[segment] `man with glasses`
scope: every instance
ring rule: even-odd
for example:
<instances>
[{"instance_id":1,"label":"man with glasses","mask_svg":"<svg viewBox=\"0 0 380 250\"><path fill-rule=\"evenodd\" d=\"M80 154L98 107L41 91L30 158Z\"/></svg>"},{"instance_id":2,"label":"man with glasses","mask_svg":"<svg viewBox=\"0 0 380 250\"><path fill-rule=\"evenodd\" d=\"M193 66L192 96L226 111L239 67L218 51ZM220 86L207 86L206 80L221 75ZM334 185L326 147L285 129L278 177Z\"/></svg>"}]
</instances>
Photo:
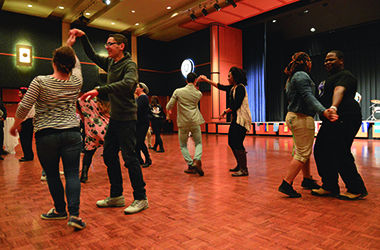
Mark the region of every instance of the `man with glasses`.
<instances>
[{"instance_id":1,"label":"man with glasses","mask_svg":"<svg viewBox=\"0 0 380 250\"><path fill-rule=\"evenodd\" d=\"M101 68L107 72L107 85L98 87L84 94L81 98L93 98L99 94L108 94L111 106L109 123L105 138L103 156L111 186L110 191L110 196L103 200L100 200L96 203L98 207L123 207L125 204L123 193L123 184L119 156L119 150L121 150L125 166L128 170L133 192L134 200L132 204L124 210L124 214L129 214L136 213L148 208L148 201L146 197L145 183L143 179L142 171L135 151L136 137L137 106L135 101L134 94L138 81L137 68L136 63L131 60L131 56L127 49L127 38L121 34L110 34L105 46L108 52L108 57L102 56L95 52L85 33L81 30L77 29L71 29L70 34L80 37L85 52L88 57Z\"/></svg>"}]
</instances>

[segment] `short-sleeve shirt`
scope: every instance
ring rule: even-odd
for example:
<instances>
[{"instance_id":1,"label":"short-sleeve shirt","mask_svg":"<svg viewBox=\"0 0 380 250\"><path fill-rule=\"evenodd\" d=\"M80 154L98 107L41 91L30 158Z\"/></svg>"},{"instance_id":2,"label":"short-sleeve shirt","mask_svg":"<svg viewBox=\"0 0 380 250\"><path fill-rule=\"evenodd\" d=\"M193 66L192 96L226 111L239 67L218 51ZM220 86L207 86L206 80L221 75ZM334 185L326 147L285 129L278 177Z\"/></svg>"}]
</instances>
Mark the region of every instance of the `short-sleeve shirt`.
<instances>
[{"instance_id":1,"label":"short-sleeve shirt","mask_svg":"<svg viewBox=\"0 0 380 250\"><path fill-rule=\"evenodd\" d=\"M357 91L357 80L352 73L347 70L343 70L329 76L325 81L323 89L322 94L319 99L323 106L330 107L332 104L333 95L335 87L340 86L346 87L343 98L338 108L338 116L361 116L361 109L359 104L354 98Z\"/></svg>"}]
</instances>

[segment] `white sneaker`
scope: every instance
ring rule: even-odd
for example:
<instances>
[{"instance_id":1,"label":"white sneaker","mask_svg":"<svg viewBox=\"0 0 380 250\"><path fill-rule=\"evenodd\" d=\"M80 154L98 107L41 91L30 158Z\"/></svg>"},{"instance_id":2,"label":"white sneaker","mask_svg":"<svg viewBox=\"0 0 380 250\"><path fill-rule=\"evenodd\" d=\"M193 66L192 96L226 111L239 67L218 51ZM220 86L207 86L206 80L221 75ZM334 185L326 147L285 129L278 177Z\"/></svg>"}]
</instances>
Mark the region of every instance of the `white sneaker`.
<instances>
[{"instance_id":1,"label":"white sneaker","mask_svg":"<svg viewBox=\"0 0 380 250\"><path fill-rule=\"evenodd\" d=\"M144 200L134 200L131 205L124 210L124 213L127 214L133 214L139 212L148 208L149 207L147 198Z\"/></svg>"},{"instance_id":2,"label":"white sneaker","mask_svg":"<svg viewBox=\"0 0 380 250\"><path fill-rule=\"evenodd\" d=\"M46 175L42 175L40 179L42 181L47 181L47 179Z\"/></svg>"},{"instance_id":3,"label":"white sneaker","mask_svg":"<svg viewBox=\"0 0 380 250\"><path fill-rule=\"evenodd\" d=\"M96 204L99 207L123 207L125 206L125 202L124 197L122 194L121 196L115 197L107 197L106 199L97 201Z\"/></svg>"}]
</instances>

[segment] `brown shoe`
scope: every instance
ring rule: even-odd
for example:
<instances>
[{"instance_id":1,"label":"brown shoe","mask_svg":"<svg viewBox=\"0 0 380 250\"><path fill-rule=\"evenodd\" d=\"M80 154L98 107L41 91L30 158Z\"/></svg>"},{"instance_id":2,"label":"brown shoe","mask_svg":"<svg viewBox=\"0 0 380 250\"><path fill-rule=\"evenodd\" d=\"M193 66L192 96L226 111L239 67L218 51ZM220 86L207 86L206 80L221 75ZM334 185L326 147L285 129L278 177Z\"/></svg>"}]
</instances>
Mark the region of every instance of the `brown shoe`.
<instances>
[{"instance_id":1,"label":"brown shoe","mask_svg":"<svg viewBox=\"0 0 380 250\"><path fill-rule=\"evenodd\" d=\"M194 167L190 165L189 164L188 169L184 170L185 173L190 174L196 174L197 172L195 168L196 167Z\"/></svg>"},{"instance_id":2,"label":"brown shoe","mask_svg":"<svg viewBox=\"0 0 380 250\"><path fill-rule=\"evenodd\" d=\"M330 191L326 190L325 189L321 187L322 188L316 189L312 189L311 194L317 196L330 196L334 197L338 194L336 194Z\"/></svg>"},{"instance_id":3,"label":"brown shoe","mask_svg":"<svg viewBox=\"0 0 380 250\"><path fill-rule=\"evenodd\" d=\"M204 173L202 169L202 165L201 160L194 159L193 161L193 165L191 166L195 167L196 172L201 176L204 176Z\"/></svg>"},{"instance_id":4,"label":"brown shoe","mask_svg":"<svg viewBox=\"0 0 380 250\"><path fill-rule=\"evenodd\" d=\"M346 193L341 193L338 197L339 199L346 200L357 200L362 199L369 194L367 192L362 194L355 194L348 192L344 192Z\"/></svg>"},{"instance_id":5,"label":"brown shoe","mask_svg":"<svg viewBox=\"0 0 380 250\"><path fill-rule=\"evenodd\" d=\"M231 175L234 177L248 176L249 175L247 165L247 159L246 154L248 153L244 150L234 150L234 154L237 160L238 164L238 166L241 168L236 172Z\"/></svg>"}]
</instances>

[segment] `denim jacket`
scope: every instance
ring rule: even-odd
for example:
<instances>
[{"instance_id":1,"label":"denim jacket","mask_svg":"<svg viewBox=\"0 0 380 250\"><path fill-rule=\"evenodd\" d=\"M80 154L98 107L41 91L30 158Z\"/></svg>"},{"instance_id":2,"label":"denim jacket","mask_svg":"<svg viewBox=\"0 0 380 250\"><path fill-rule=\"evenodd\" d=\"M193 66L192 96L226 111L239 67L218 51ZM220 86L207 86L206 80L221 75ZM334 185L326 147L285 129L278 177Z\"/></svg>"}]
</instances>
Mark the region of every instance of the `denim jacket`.
<instances>
[{"instance_id":1,"label":"denim jacket","mask_svg":"<svg viewBox=\"0 0 380 250\"><path fill-rule=\"evenodd\" d=\"M299 71L293 74L293 75L287 84L286 88L286 92L289 104L288 107L288 111L296 113L300 113L311 116L315 116L316 113L321 114L326 108L316 99L315 94L315 86L313 82L307 73L303 71Z\"/></svg>"}]
</instances>

